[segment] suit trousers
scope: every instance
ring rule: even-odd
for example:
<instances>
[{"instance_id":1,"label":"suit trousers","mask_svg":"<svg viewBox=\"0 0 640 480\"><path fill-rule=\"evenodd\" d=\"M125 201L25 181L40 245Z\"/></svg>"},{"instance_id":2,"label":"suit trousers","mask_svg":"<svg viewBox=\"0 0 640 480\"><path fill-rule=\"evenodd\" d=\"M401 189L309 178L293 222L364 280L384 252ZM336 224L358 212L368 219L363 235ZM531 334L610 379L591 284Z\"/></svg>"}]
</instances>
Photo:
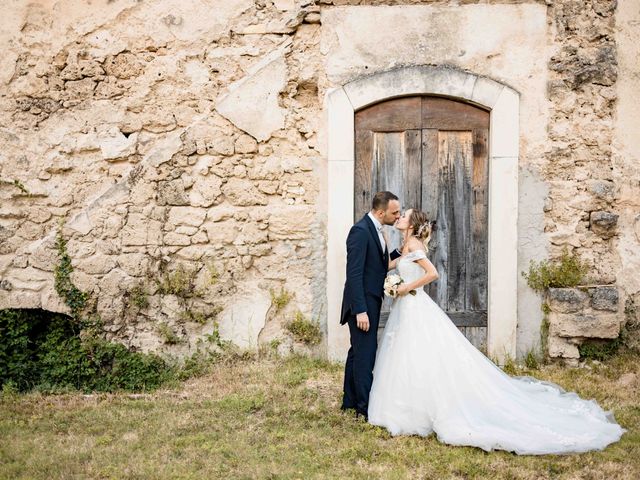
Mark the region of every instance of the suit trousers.
<instances>
[{"instance_id":1,"label":"suit trousers","mask_svg":"<svg viewBox=\"0 0 640 480\"><path fill-rule=\"evenodd\" d=\"M350 316L347 323L350 331L350 345L345 366L344 390L342 409L354 408L357 412L367 416L369 396L373 379L373 370L377 349L377 337L382 298L373 296L367 294L366 299L368 316L370 324L370 329L366 332L357 327L355 314Z\"/></svg>"}]
</instances>

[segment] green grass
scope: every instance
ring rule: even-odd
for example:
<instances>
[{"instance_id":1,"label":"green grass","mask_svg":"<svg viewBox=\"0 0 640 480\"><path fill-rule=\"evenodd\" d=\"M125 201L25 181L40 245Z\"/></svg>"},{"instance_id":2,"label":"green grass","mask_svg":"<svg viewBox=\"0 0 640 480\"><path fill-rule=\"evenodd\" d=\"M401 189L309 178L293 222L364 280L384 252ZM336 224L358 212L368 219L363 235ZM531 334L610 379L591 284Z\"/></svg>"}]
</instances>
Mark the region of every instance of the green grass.
<instances>
[{"instance_id":1,"label":"green grass","mask_svg":"<svg viewBox=\"0 0 640 480\"><path fill-rule=\"evenodd\" d=\"M504 452L487 453L476 448L443 446L435 437L392 437L383 429L369 425L339 410L342 380L342 366L301 356L288 358L239 356L211 365L205 375L150 394L53 395L0 393L0 478L22 479L103 478L154 479L248 478L431 479L640 479L640 399L638 383L624 386L617 381L623 373L640 373L640 357L622 353L601 364L593 364L588 368L541 367L535 370L513 365L516 373L551 380L588 398L595 398L604 408L613 410L618 421L629 430L621 440L601 452L564 456L518 456Z\"/></svg>"}]
</instances>

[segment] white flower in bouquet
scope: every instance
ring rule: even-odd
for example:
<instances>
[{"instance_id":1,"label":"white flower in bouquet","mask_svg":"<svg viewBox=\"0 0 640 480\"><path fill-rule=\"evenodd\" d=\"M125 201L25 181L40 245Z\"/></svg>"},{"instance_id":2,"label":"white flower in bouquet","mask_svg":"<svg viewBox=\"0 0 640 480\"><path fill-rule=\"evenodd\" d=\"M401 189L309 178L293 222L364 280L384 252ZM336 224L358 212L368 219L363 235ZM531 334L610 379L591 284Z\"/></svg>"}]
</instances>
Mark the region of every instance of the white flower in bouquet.
<instances>
[{"instance_id":1,"label":"white flower in bouquet","mask_svg":"<svg viewBox=\"0 0 640 480\"><path fill-rule=\"evenodd\" d=\"M385 294L391 297L396 298L397 294L398 287L403 283L403 279L399 275L395 274L388 274L385 279L384 286L384 290ZM416 291L412 289L409 293L416 296Z\"/></svg>"}]
</instances>

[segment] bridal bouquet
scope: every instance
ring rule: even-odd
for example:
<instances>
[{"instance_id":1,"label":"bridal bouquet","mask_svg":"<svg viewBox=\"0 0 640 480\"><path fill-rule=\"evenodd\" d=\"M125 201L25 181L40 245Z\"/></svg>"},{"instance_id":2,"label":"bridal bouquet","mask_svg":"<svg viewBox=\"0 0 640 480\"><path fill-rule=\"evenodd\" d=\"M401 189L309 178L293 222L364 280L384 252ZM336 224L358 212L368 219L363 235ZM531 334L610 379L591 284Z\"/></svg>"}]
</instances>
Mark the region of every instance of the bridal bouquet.
<instances>
[{"instance_id":1,"label":"bridal bouquet","mask_svg":"<svg viewBox=\"0 0 640 480\"><path fill-rule=\"evenodd\" d=\"M403 279L399 275L395 274L390 274L385 278L384 287L384 291L388 296L396 298L397 292L399 285L403 283ZM412 290L408 293L415 296L417 294L416 290Z\"/></svg>"}]
</instances>

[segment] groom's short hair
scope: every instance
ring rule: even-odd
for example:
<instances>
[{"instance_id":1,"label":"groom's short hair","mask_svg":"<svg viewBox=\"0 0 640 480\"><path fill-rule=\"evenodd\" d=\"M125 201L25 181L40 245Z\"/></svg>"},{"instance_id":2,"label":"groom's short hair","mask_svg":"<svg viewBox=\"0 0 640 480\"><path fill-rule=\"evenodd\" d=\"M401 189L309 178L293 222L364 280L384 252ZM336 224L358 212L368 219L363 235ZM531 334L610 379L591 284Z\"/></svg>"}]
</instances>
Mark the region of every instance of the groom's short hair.
<instances>
[{"instance_id":1,"label":"groom's short hair","mask_svg":"<svg viewBox=\"0 0 640 480\"><path fill-rule=\"evenodd\" d=\"M394 200L398 200L398 197L394 194L388 191L382 191L375 194L372 201L372 210L386 210L388 206L389 201Z\"/></svg>"}]
</instances>

